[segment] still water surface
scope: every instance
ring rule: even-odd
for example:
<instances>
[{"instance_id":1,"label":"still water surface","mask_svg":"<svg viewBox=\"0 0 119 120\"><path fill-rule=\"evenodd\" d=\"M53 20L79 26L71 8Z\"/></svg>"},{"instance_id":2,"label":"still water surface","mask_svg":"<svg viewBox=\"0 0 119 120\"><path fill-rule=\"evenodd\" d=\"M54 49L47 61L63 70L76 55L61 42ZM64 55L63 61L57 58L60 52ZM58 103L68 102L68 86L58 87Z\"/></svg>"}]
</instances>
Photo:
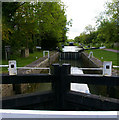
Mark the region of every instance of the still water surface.
<instances>
[{"instance_id":1,"label":"still water surface","mask_svg":"<svg viewBox=\"0 0 119 120\"><path fill-rule=\"evenodd\" d=\"M81 60L82 59L77 60L62 60L56 61L61 65L65 63L71 64L71 73L69 74L84 74L82 70L78 69L80 68L82 63ZM29 85L29 89L26 91L29 92L29 93L37 90L38 91L50 90L51 88L51 84L49 83L41 83L43 84L39 83L41 84L33 84L35 85L31 84ZM83 84L71 83L70 88L70 90L80 92L86 93L90 93L89 89L87 84ZM79 48L76 46L64 46L63 51L64 52L78 52L78 50L82 49L80 48Z\"/></svg>"},{"instance_id":2,"label":"still water surface","mask_svg":"<svg viewBox=\"0 0 119 120\"><path fill-rule=\"evenodd\" d=\"M84 85L82 84L75 84L73 85L72 83L71 88L71 90L82 92L94 94L103 96L108 97L119 99L119 86L114 86L110 87L110 86L97 85L93 85L87 84L89 85L85 84ZM90 72L88 71L84 71L84 72L78 69L78 68L89 67L84 63L83 62L82 58L78 59L80 60L68 60L70 61L63 60L59 62L64 63L70 63L72 67L71 68L71 74L82 74L86 73L84 74L89 74ZM64 46L63 51L66 52L78 52L78 50L82 49L80 48L75 47L77 46ZM91 72L93 74L95 74L95 72L93 73Z\"/></svg>"},{"instance_id":3,"label":"still water surface","mask_svg":"<svg viewBox=\"0 0 119 120\"><path fill-rule=\"evenodd\" d=\"M78 69L81 68L81 60L60 60L59 63L61 64L66 63L71 64L71 73L69 74L84 74L82 70ZM90 93L89 89L87 84L81 84L75 83L71 83L70 88L70 90L80 92L86 93Z\"/></svg>"},{"instance_id":4,"label":"still water surface","mask_svg":"<svg viewBox=\"0 0 119 120\"><path fill-rule=\"evenodd\" d=\"M81 67L81 60L79 57L79 60L63 60L59 61L60 64L67 63L71 64L71 74L84 74L82 70L78 69ZM79 92L90 93L89 89L87 84L81 84L75 83L71 83L70 88L70 90ZM77 52L83 48L80 48L76 46L64 46L63 51L64 52Z\"/></svg>"}]
</instances>

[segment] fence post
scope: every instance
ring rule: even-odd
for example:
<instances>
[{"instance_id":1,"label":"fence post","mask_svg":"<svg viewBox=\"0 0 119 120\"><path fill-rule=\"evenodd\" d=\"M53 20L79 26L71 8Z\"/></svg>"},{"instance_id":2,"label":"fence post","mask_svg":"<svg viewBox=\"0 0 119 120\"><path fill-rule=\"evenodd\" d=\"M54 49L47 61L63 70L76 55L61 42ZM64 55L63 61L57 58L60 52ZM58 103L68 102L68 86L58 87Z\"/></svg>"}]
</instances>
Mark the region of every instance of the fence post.
<instances>
[{"instance_id":1,"label":"fence post","mask_svg":"<svg viewBox=\"0 0 119 120\"><path fill-rule=\"evenodd\" d=\"M103 75L106 76L111 76L112 74L112 61L104 61L103 64Z\"/></svg>"},{"instance_id":2,"label":"fence post","mask_svg":"<svg viewBox=\"0 0 119 120\"><path fill-rule=\"evenodd\" d=\"M54 92L55 96L55 103L54 103L57 110L62 110L66 109L65 102L65 98L66 94L70 89L70 81L68 81L66 77L69 73L70 75L70 69L71 65L69 64L64 64L61 66L58 65L60 64L53 64L54 69L53 73L55 77L55 78L52 84L52 88Z\"/></svg>"},{"instance_id":3,"label":"fence post","mask_svg":"<svg viewBox=\"0 0 119 120\"><path fill-rule=\"evenodd\" d=\"M65 110L67 110L67 106L65 100L66 102L66 95L70 90L70 82L67 78L67 75L70 74L71 65L69 64L63 64L61 68L61 86L60 90L62 95L61 100L61 104L62 108L60 109Z\"/></svg>"},{"instance_id":4,"label":"fence post","mask_svg":"<svg viewBox=\"0 0 119 120\"><path fill-rule=\"evenodd\" d=\"M52 83L52 89L54 93L55 96L54 101L54 105L56 110L60 107L59 103L60 99L60 87L59 83L60 79L60 70L61 72L59 64L54 64L52 65L53 67L53 74L55 77L55 78Z\"/></svg>"},{"instance_id":5,"label":"fence post","mask_svg":"<svg viewBox=\"0 0 119 120\"><path fill-rule=\"evenodd\" d=\"M9 63L9 75L17 75L17 70L16 61L14 60L10 60ZM16 94L21 94L21 84L12 84L13 86L13 90L15 93Z\"/></svg>"}]
</instances>

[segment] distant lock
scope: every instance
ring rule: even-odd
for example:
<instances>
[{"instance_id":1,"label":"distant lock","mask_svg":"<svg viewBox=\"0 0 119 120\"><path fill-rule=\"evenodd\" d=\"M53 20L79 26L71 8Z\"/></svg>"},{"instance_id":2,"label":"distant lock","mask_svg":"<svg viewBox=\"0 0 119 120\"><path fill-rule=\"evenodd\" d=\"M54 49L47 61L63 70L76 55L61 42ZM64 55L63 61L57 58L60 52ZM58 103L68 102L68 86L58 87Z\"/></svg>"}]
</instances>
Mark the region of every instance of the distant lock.
<instances>
[{"instance_id":1,"label":"distant lock","mask_svg":"<svg viewBox=\"0 0 119 120\"><path fill-rule=\"evenodd\" d=\"M17 75L17 74L16 61L15 60L11 60L10 62L9 60L9 75Z\"/></svg>"}]
</instances>

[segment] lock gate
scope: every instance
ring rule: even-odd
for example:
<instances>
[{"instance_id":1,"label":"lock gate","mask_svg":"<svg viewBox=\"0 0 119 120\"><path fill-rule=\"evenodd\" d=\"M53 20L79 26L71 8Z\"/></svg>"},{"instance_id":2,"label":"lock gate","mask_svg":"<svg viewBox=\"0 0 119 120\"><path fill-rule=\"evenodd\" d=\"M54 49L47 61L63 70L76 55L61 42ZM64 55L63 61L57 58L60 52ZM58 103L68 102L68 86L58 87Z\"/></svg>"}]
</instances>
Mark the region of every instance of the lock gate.
<instances>
[{"instance_id":1,"label":"lock gate","mask_svg":"<svg viewBox=\"0 0 119 120\"><path fill-rule=\"evenodd\" d=\"M59 64L53 64L53 70L52 74L37 74L17 75L1 75L2 79L1 84L15 84L34 83L50 83L52 84L52 88L50 91L40 92L25 94L19 94L14 96L6 97L0 100L2 103L2 108L5 109L12 109L31 110L70 110L68 111L77 110L86 110L90 111L94 110L95 111L100 110L105 111L103 110L114 111L112 110L117 111L119 110L119 100L117 99L104 97L96 95L78 92L72 91L70 89L70 83L82 83L96 85L105 85L110 87L111 86L119 86L119 77L117 76L106 76L100 75L102 76L90 75L84 75L86 74L80 75L71 75L70 73L70 69L71 65L67 64L63 64L61 67Z\"/></svg>"}]
</instances>

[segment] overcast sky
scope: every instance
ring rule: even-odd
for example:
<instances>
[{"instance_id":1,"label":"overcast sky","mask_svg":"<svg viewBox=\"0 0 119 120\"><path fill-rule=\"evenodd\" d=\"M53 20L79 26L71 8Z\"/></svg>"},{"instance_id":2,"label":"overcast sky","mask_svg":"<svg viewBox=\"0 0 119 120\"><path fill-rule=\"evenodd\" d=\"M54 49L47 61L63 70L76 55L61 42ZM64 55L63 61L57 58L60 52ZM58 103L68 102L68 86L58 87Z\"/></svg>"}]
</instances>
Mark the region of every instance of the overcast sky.
<instances>
[{"instance_id":1,"label":"overcast sky","mask_svg":"<svg viewBox=\"0 0 119 120\"><path fill-rule=\"evenodd\" d=\"M80 35L80 32L81 34L84 30L85 26L89 25L89 24L93 26L93 27L97 24L95 23L96 21L95 17L99 15L99 13L104 11L105 10L104 5L107 1L112 1L110 0L61 0L67 7L67 12L66 10L67 18L68 20L72 19L73 20L72 22L72 26L69 31L67 35L68 37L68 39L74 39L75 37Z\"/></svg>"}]
</instances>

